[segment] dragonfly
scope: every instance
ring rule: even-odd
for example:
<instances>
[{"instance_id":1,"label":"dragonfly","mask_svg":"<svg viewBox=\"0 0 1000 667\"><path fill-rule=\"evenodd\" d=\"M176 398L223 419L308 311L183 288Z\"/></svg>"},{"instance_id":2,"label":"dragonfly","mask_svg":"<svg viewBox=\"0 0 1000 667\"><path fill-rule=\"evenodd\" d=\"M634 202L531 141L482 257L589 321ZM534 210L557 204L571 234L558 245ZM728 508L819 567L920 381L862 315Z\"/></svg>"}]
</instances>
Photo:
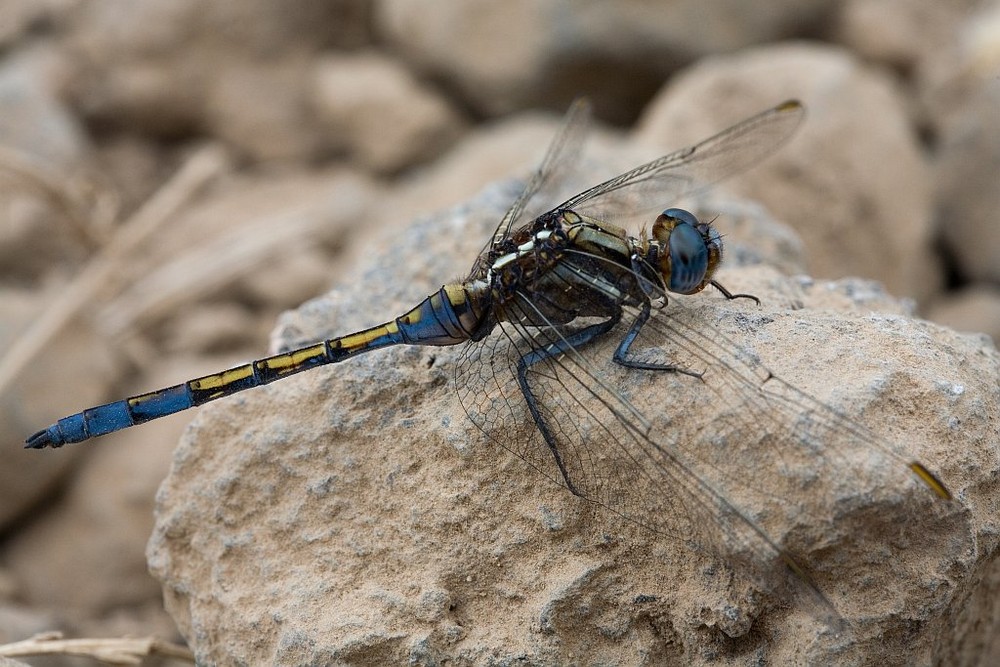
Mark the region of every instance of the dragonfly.
<instances>
[{"instance_id":1,"label":"dragonfly","mask_svg":"<svg viewBox=\"0 0 1000 667\"><path fill-rule=\"evenodd\" d=\"M569 491L650 530L684 539L697 548L708 547L721 555L748 552L762 562L775 562L834 618L837 613L799 559L781 546L751 511L729 500L728 486L752 487L744 469L725 468L721 457L700 462L701 443L685 443L638 408L609 370L679 378L709 390L710 400L731 407L729 417L705 423L704 441L732 440L737 430L765 429L780 462L788 450L809 450L819 462L849 457L852 450L875 450L892 466L906 470L941 499L952 498L946 486L930 469L840 412L785 382L723 335L677 316L666 304L711 287L728 301L760 302L756 296L731 292L713 277L723 258L723 238L714 226L682 208L661 208L665 203L753 167L792 137L805 116L803 104L790 99L702 141L641 165L545 208L539 200L553 195L578 160L589 117L588 103L575 101L541 162L483 247L465 280L445 284L402 315L373 327L287 351L169 387L95 407L61 419L26 439L26 448L40 449L81 442L391 345L464 346L457 356L455 378L458 397L469 419L496 442ZM617 331L617 345L604 367L588 350ZM625 214L653 222L636 236L612 222ZM667 350L684 352L686 360L648 353Z\"/></svg>"}]
</instances>

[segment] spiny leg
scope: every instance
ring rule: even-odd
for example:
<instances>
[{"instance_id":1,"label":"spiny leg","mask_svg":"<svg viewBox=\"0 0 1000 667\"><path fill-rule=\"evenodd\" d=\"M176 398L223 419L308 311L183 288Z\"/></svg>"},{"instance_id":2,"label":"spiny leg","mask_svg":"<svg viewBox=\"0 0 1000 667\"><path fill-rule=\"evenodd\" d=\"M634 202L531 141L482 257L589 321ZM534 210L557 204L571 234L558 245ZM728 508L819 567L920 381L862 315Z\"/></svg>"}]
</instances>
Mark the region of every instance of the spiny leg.
<instances>
[{"instance_id":1,"label":"spiny leg","mask_svg":"<svg viewBox=\"0 0 1000 667\"><path fill-rule=\"evenodd\" d=\"M702 373L685 369L672 364L664 364L638 361L627 358L631 346L635 341L643 327L650 317L651 309L650 303L646 301L642 305L640 312L617 348L612 358L614 362L625 367L642 370L663 371L676 372L698 378L702 378Z\"/></svg>"},{"instance_id":2,"label":"spiny leg","mask_svg":"<svg viewBox=\"0 0 1000 667\"><path fill-rule=\"evenodd\" d=\"M702 373L685 369L675 365L636 361L626 358L630 348L636 339L641 329L648 320L651 310L650 304L646 301L642 306L640 313L612 357L614 362L626 367L642 370L665 371L675 372L698 378L702 377ZM728 301L742 298L750 299L760 306L760 299L754 295L745 293L734 294L715 280L711 280L710 284L716 288Z\"/></svg>"},{"instance_id":3,"label":"spiny leg","mask_svg":"<svg viewBox=\"0 0 1000 667\"><path fill-rule=\"evenodd\" d=\"M621 320L621 311L618 312L605 321L591 325L563 339L560 339L545 346L531 351L520 358L517 369L517 378L519 386L536 426L543 437L569 490L575 495L582 496L571 479L566 468L556 440L539 408L537 400L529 384L527 374L529 368L538 363L558 356L573 348L582 346L611 330Z\"/></svg>"}]
</instances>

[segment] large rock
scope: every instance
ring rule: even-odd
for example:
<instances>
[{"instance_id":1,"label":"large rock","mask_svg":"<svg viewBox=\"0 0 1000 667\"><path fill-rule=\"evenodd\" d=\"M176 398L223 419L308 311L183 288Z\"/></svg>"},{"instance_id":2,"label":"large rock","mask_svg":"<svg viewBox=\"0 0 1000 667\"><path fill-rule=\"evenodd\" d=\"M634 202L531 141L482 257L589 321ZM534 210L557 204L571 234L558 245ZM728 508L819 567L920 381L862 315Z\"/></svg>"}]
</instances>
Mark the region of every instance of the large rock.
<instances>
[{"instance_id":1,"label":"large rock","mask_svg":"<svg viewBox=\"0 0 1000 667\"><path fill-rule=\"evenodd\" d=\"M967 99L942 130L942 140L936 168L939 197L940 231L954 257L956 273L967 280L995 284L1000 281L1000 227L997 223L996 212L1000 206L1000 190L997 186L997 168L1000 163L1000 115L996 113L1000 105L1000 82L995 77Z\"/></svg>"},{"instance_id":2,"label":"large rock","mask_svg":"<svg viewBox=\"0 0 1000 667\"><path fill-rule=\"evenodd\" d=\"M986 4L970 0L957 0L943 4L932 0L847 0L840 4L837 20L836 40L867 60L882 62L905 71L942 57L942 51L959 33L963 22L978 8ZM932 43L938 45L935 49L927 49L926 45Z\"/></svg>"},{"instance_id":3,"label":"large rock","mask_svg":"<svg viewBox=\"0 0 1000 667\"><path fill-rule=\"evenodd\" d=\"M437 156L465 130L462 118L446 99L414 78L399 62L374 52L346 54L329 54L317 62L313 76L314 86L313 106L328 132L331 145L343 145L360 164L377 171L392 172Z\"/></svg>"},{"instance_id":4,"label":"large rock","mask_svg":"<svg viewBox=\"0 0 1000 667\"><path fill-rule=\"evenodd\" d=\"M589 664L901 662L966 661L995 634L992 597L976 588L996 556L996 526L990 509L997 490L1000 356L985 337L967 336L910 317L874 284L857 281L830 283L786 278L766 265L735 262L719 279L733 290L755 292L763 303L725 300L711 292L672 302L662 321L674 330L657 344L705 375L705 381L674 374L623 371L608 361L621 333L592 345L587 355L649 420L653 437L685 463L649 478L629 477L614 484L629 511L660 528L657 534L572 496L496 444L515 444L529 416L520 402L487 438L467 420L452 384L463 348L393 348L203 408L177 450L171 473L158 494L157 527L147 549L152 571L163 583L167 606L201 662L262 664L399 663ZM383 249L358 275L362 282L314 301L286 317L273 343L276 349L362 328L388 318L466 269L517 189L498 185L463 206L386 237ZM767 547L707 494L689 495L694 469L806 567L820 594L760 553ZM958 499L939 501L905 469L912 456L939 472ZM762 368L806 393L785 392L788 402L765 400L756 387L781 388ZM613 474L614 446L592 451L594 475ZM572 426L600 430L585 413L575 414ZM732 258L751 258L732 233ZM746 373L736 376L700 346ZM685 352L683 334L705 338ZM723 215L718 224L727 235L733 215Z\"/></svg>"}]
</instances>

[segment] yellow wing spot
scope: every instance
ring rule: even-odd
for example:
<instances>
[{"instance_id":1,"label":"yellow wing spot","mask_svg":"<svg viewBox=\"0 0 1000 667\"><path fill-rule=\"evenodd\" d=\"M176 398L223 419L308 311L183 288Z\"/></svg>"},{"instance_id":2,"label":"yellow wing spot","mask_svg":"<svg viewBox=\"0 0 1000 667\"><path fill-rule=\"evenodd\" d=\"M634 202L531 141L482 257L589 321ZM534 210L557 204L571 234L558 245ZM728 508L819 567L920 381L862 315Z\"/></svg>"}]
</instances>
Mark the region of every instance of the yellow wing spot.
<instances>
[{"instance_id":1,"label":"yellow wing spot","mask_svg":"<svg viewBox=\"0 0 1000 667\"><path fill-rule=\"evenodd\" d=\"M802 104L797 100L789 100L780 104L776 109L777 111L784 112L792 111L797 110L802 108Z\"/></svg>"},{"instance_id":2,"label":"yellow wing spot","mask_svg":"<svg viewBox=\"0 0 1000 667\"><path fill-rule=\"evenodd\" d=\"M947 500L952 500L952 494L937 477L918 462L912 462L909 466L912 471L929 487L941 498Z\"/></svg>"},{"instance_id":3,"label":"yellow wing spot","mask_svg":"<svg viewBox=\"0 0 1000 667\"><path fill-rule=\"evenodd\" d=\"M202 391L216 389L221 389L233 383L247 378L253 375L253 368L251 364L246 365L234 368L218 373L189 381L188 384L189 388L194 391Z\"/></svg>"}]
</instances>

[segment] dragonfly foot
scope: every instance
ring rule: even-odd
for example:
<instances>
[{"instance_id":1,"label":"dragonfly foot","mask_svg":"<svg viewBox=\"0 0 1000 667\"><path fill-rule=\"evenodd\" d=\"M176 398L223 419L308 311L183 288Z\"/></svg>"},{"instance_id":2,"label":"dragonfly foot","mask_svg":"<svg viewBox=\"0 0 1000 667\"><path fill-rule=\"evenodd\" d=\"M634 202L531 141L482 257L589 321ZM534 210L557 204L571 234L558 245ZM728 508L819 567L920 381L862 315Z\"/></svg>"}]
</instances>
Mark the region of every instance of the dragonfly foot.
<instances>
[{"instance_id":1,"label":"dragonfly foot","mask_svg":"<svg viewBox=\"0 0 1000 667\"><path fill-rule=\"evenodd\" d=\"M743 298L753 300L758 306L761 305L760 299L755 295L747 293L733 293L715 280L711 280L710 284L716 288L728 300L733 300Z\"/></svg>"}]
</instances>

